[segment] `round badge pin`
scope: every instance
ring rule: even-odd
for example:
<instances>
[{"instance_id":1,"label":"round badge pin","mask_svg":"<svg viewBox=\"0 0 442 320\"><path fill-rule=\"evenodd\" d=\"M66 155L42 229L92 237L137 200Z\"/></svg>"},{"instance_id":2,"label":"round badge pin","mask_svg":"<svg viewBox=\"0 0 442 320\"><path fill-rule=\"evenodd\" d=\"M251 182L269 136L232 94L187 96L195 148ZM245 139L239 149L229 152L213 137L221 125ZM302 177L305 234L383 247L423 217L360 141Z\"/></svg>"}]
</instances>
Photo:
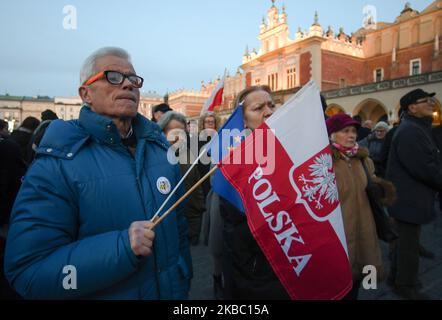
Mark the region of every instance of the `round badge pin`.
<instances>
[{"instance_id":1,"label":"round badge pin","mask_svg":"<svg viewBox=\"0 0 442 320\"><path fill-rule=\"evenodd\" d=\"M166 194L170 193L171 189L171 185L169 180L165 177L161 177L157 179L157 188L159 192L166 195Z\"/></svg>"}]
</instances>

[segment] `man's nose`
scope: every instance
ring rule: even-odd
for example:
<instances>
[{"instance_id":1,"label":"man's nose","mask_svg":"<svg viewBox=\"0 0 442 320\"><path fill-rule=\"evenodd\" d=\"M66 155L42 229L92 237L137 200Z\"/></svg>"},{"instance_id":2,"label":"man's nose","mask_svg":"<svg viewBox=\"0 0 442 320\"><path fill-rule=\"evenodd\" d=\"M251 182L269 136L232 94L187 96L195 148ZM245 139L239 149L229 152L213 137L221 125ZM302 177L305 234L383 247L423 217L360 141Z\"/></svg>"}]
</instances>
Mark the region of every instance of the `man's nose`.
<instances>
[{"instance_id":1,"label":"man's nose","mask_svg":"<svg viewBox=\"0 0 442 320\"><path fill-rule=\"evenodd\" d=\"M126 77L123 82L122 84L122 88L126 90L131 90L131 91L135 88L132 83L131 83L127 77Z\"/></svg>"}]
</instances>

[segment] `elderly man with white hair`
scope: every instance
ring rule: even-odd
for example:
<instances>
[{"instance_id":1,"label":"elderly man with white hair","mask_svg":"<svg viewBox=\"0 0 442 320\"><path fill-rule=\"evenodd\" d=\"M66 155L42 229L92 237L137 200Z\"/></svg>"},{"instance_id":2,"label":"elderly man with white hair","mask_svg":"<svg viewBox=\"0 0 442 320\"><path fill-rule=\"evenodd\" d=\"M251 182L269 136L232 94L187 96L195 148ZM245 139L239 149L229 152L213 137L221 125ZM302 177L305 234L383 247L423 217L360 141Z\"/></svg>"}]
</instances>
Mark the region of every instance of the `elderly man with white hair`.
<instances>
[{"instance_id":1,"label":"elderly man with white hair","mask_svg":"<svg viewBox=\"0 0 442 320\"><path fill-rule=\"evenodd\" d=\"M13 209L5 256L5 273L11 285L25 298L46 299L92 298L97 299L187 299L192 269L188 238L188 226L181 206L154 230L150 220L181 178L179 166L170 164L166 159L169 145L158 126L137 112L143 79L136 74L127 52L119 48L107 47L98 50L87 58L81 70L79 91L83 104L78 120L65 121L56 120L51 123L36 152L36 159L26 176ZM183 193L180 189L172 201Z\"/></svg>"}]
</instances>

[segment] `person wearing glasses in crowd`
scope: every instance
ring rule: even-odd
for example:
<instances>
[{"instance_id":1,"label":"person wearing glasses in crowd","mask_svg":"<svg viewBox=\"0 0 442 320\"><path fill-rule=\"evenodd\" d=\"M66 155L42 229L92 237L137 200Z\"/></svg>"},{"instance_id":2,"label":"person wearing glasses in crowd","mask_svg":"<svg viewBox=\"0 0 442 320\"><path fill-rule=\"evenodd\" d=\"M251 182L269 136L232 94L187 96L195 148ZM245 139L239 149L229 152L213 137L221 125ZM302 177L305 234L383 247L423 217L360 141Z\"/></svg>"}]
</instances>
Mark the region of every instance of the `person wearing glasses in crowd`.
<instances>
[{"instance_id":1,"label":"person wearing glasses in crowd","mask_svg":"<svg viewBox=\"0 0 442 320\"><path fill-rule=\"evenodd\" d=\"M188 238L188 227L181 205L153 231L150 220L181 177L179 166L170 164L167 160L168 143L158 126L137 112L143 80L135 71L128 53L121 48L107 47L93 52L85 61L81 69L79 93L83 103L79 119L70 121L54 120L49 126L36 152L36 158L25 178L12 213L5 254L5 273L10 283L22 297L37 299L67 299L71 298L112 299L187 299L192 269ZM171 203L183 194L181 188Z\"/></svg>"},{"instance_id":2,"label":"person wearing glasses in crowd","mask_svg":"<svg viewBox=\"0 0 442 320\"><path fill-rule=\"evenodd\" d=\"M435 200L436 192L442 189L442 169L441 154L432 136L431 132L433 117L434 93L428 93L421 89L416 89L403 96L400 101L401 108L404 112L401 124L397 129L392 141L386 175L388 180L392 181L397 189L397 200L389 209L389 213L395 220L399 235L393 256L388 283L394 286L394 291L403 298L410 299L429 299L430 297L420 290L421 285L418 278L419 264L419 242L421 231L421 226L432 221L435 215Z\"/></svg>"}]
</instances>

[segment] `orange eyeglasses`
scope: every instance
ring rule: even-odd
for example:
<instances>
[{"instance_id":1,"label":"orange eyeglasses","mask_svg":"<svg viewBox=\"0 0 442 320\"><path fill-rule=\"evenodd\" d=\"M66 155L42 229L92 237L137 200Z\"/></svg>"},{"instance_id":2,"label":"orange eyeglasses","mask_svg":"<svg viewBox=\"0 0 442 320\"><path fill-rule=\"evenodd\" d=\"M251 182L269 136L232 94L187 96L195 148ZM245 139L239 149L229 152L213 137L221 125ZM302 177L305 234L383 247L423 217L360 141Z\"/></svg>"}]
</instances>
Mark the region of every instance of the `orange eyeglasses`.
<instances>
[{"instance_id":1,"label":"orange eyeglasses","mask_svg":"<svg viewBox=\"0 0 442 320\"><path fill-rule=\"evenodd\" d=\"M121 85L124 81L127 78L130 82L135 88L141 88L143 84L144 80L142 77L135 75L126 75L122 73L117 71L107 70L108 71L103 71L98 73L90 78L86 81L85 80L84 85L90 85L95 82L97 81L105 78L110 84L115 85Z\"/></svg>"}]
</instances>

